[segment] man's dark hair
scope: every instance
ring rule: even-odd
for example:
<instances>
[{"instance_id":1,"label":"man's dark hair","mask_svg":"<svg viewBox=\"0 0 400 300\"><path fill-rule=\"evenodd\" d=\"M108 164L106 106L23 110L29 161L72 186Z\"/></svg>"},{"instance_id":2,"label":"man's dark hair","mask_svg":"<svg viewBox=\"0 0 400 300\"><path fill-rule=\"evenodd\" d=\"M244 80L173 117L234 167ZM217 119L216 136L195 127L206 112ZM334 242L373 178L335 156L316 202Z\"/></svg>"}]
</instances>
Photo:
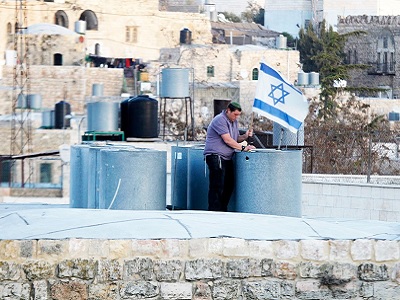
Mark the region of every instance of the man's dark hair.
<instances>
[{"instance_id":1,"label":"man's dark hair","mask_svg":"<svg viewBox=\"0 0 400 300\"><path fill-rule=\"evenodd\" d=\"M237 110L241 112L242 110L240 104L236 102L231 102L230 104L229 102L228 108L231 112L232 110L232 112Z\"/></svg>"}]
</instances>

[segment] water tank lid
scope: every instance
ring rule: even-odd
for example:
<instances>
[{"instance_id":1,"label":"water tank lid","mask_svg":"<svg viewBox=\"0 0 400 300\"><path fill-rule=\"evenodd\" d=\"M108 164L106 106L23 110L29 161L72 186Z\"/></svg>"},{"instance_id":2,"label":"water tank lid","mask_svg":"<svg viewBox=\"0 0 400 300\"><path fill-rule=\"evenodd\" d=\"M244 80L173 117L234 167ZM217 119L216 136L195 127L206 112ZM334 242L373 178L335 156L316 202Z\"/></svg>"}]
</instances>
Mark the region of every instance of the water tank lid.
<instances>
[{"instance_id":1,"label":"water tank lid","mask_svg":"<svg viewBox=\"0 0 400 300\"><path fill-rule=\"evenodd\" d=\"M133 98L129 98L128 101L150 101L148 100L153 101L157 101L156 99L152 98L148 95L139 95Z\"/></svg>"}]
</instances>

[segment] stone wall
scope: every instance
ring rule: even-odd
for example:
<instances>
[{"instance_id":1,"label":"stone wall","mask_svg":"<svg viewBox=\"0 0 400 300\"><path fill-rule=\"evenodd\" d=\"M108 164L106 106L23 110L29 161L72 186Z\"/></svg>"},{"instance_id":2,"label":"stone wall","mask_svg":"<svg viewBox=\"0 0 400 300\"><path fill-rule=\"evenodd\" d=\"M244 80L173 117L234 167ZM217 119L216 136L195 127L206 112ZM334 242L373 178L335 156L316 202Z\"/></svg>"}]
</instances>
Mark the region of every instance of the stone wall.
<instances>
[{"instance_id":1,"label":"stone wall","mask_svg":"<svg viewBox=\"0 0 400 300\"><path fill-rule=\"evenodd\" d=\"M56 240L0 240L0 299L6 299L165 299L233 299L397 299L400 292L400 284L399 242L379 240L314 240L284 241L247 240L232 238L213 238L205 239L177 240L173 239L153 240L94 240L78 239Z\"/></svg>"}]
</instances>

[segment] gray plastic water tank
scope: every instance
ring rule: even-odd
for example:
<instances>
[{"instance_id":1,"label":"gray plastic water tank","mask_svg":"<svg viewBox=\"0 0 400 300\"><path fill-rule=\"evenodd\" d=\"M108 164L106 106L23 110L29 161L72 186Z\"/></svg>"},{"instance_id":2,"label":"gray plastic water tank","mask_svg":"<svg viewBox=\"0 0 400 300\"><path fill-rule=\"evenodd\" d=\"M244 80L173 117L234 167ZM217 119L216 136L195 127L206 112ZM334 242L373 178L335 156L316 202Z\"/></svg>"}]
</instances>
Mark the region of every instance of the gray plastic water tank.
<instances>
[{"instance_id":1,"label":"gray plastic water tank","mask_svg":"<svg viewBox=\"0 0 400 300\"><path fill-rule=\"evenodd\" d=\"M50 129L54 128L55 124L55 111L53 110L44 110L42 113L42 124L41 128L46 129Z\"/></svg>"},{"instance_id":2,"label":"gray plastic water tank","mask_svg":"<svg viewBox=\"0 0 400 300\"><path fill-rule=\"evenodd\" d=\"M309 84L312 85L316 86L320 84L319 79L319 73L315 72L310 72Z\"/></svg>"},{"instance_id":3,"label":"gray plastic water tank","mask_svg":"<svg viewBox=\"0 0 400 300\"><path fill-rule=\"evenodd\" d=\"M258 149L257 151L251 152L240 152L235 155L236 165L236 211L238 212L296 217L301 217L302 165L302 150L288 150Z\"/></svg>"},{"instance_id":4,"label":"gray plastic water tank","mask_svg":"<svg viewBox=\"0 0 400 300\"><path fill-rule=\"evenodd\" d=\"M87 102L87 131L102 131L109 132L118 131L119 123L118 125L119 117L119 102L94 101L95 102Z\"/></svg>"},{"instance_id":5,"label":"gray plastic water tank","mask_svg":"<svg viewBox=\"0 0 400 300\"><path fill-rule=\"evenodd\" d=\"M100 154L100 150L105 149L106 145L100 146L102 145L92 145L89 149L89 156L88 169L90 170L88 178L88 208L99 208L99 193L100 177L101 171Z\"/></svg>"},{"instance_id":6,"label":"gray plastic water tank","mask_svg":"<svg viewBox=\"0 0 400 300\"><path fill-rule=\"evenodd\" d=\"M70 208L88 208L88 189L89 165L89 145L73 145L70 149Z\"/></svg>"},{"instance_id":7,"label":"gray plastic water tank","mask_svg":"<svg viewBox=\"0 0 400 300\"><path fill-rule=\"evenodd\" d=\"M208 210L208 197L209 175L208 169L205 163L203 154L204 146L194 146L189 148L188 155L188 175L187 198L187 205L189 210Z\"/></svg>"},{"instance_id":8,"label":"gray plastic water tank","mask_svg":"<svg viewBox=\"0 0 400 300\"><path fill-rule=\"evenodd\" d=\"M100 154L101 172L100 177L99 200L99 208L108 209L135 210L165 210L166 206L166 160L167 152L149 149L101 149Z\"/></svg>"},{"instance_id":9,"label":"gray plastic water tank","mask_svg":"<svg viewBox=\"0 0 400 300\"><path fill-rule=\"evenodd\" d=\"M92 96L97 96L99 97L103 96L103 91L104 87L103 84L96 83L92 85Z\"/></svg>"},{"instance_id":10,"label":"gray plastic water tank","mask_svg":"<svg viewBox=\"0 0 400 300\"><path fill-rule=\"evenodd\" d=\"M164 98L184 98L189 97L189 69L183 68L163 68L162 71L162 78L160 96Z\"/></svg>"},{"instance_id":11,"label":"gray plastic water tank","mask_svg":"<svg viewBox=\"0 0 400 300\"><path fill-rule=\"evenodd\" d=\"M299 72L298 73L298 80L297 85L301 86L305 86L309 85L309 73L308 73L301 71Z\"/></svg>"},{"instance_id":12,"label":"gray plastic water tank","mask_svg":"<svg viewBox=\"0 0 400 300\"><path fill-rule=\"evenodd\" d=\"M188 171L188 156L189 150L192 145L185 145L183 146L171 146L171 203L172 209L187 209Z\"/></svg>"}]
</instances>

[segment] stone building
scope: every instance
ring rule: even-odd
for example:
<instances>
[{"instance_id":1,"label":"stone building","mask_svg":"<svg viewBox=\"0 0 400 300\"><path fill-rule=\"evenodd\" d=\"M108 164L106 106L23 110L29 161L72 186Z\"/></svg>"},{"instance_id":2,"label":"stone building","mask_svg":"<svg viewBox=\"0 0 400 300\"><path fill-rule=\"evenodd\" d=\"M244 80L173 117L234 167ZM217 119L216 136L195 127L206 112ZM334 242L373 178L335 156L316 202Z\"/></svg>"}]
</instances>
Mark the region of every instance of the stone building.
<instances>
[{"instance_id":1,"label":"stone building","mask_svg":"<svg viewBox=\"0 0 400 300\"><path fill-rule=\"evenodd\" d=\"M370 68L363 70L355 70L351 72L351 77L348 82L350 86L358 87L381 88L387 90L372 96L386 98L393 98L397 99L400 95L400 71L398 62L400 59L400 53L396 50L399 46L400 42L400 16L349 16L345 18L339 18L338 25L338 33L345 34L357 31L364 31L365 34L354 36L349 36L345 48L345 52L347 55L347 62L350 64L362 64L369 65ZM367 96L360 93L358 94L361 96Z\"/></svg>"}]
</instances>

